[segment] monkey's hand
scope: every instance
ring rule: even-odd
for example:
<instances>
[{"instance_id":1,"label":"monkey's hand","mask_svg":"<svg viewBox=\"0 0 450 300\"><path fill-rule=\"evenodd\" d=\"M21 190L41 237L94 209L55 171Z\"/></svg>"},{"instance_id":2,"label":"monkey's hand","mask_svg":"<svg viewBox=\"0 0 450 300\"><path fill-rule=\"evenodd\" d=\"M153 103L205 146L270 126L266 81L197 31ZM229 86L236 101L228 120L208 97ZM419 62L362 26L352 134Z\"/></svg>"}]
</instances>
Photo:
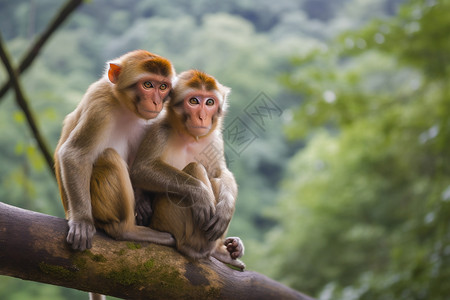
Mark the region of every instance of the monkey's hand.
<instances>
[{"instance_id":1,"label":"monkey's hand","mask_svg":"<svg viewBox=\"0 0 450 300\"><path fill-rule=\"evenodd\" d=\"M198 188L197 191L198 195L193 197L196 199L195 203L195 207L193 210L193 217L195 225L199 228L204 228L210 221L213 216L216 212L216 209L214 205L215 199L211 189L209 189L203 184L204 187Z\"/></svg>"},{"instance_id":2,"label":"monkey's hand","mask_svg":"<svg viewBox=\"0 0 450 300\"><path fill-rule=\"evenodd\" d=\"M227 229L232 217L233 212L233 208L229 206L226 201L222 201L217 204L216 208L216 212L209 222L202 228L206 231L206 236L209 241L215 241L223 235Z\"/></svg>"},{"instance_id":3,"label":"monkey's hand","mask_svg":"<svg viewBox=\"0 0 450 300\"><path fill-rule=\"evenodd\" d=\"M92 238L96 231L93 223L85 221L79 221L69 220L68 224L69 226L69 231L67 237L67 243L71 245L74 250L78 250L83 251L92 247Z\"/></svg>"},{"instance_id":4,"label":"monkey's hand","mask_svg":"<svg viewBox=\"0 0 450 300\"><path fill-rule=\"evenodd\" d=\"M237 259L243 256L244 254L244 249L245 251L244 245L242 241L239 237L228 237L224 242L224 244L232 259Z\"/></svg>"},{"instance_id":5,"label":"monkey's hand","mask_svg":"<svg viewBox=\"0 0 450 300\"><path fill-rule=\"evenodd\" d=\"M148 201L138 201L140 202L136 202L135 210L136 216L136 224L140 226L149 226L151 218L153 214L153 209L152 211L151 203Z\"/></svg>"},{"instance_id":6,"label":"monkey's hand","mask_svg":"<svg viewBox=\"0 0 450 300\"><path fill-rule=\"evenodd\" d=\"M153 214L153 210L151 204L151 200L141 189L135 191L135 208L136 224L140 226L149 226L151 218Z\"/></svg>"}]
</instances>

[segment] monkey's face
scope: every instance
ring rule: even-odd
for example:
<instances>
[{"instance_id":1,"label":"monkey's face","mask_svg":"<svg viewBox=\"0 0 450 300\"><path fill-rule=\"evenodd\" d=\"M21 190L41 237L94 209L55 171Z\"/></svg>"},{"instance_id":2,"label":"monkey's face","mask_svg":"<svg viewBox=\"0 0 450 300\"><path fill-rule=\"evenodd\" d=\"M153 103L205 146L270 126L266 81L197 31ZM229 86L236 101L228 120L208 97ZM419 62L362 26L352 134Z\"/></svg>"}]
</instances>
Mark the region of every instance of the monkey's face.
<instances>
[{"instance_id":1,"label":"monkey's face","mask_svg":"<svg viewBox=\"0 0 450 300\"><path fill-rule=\"evenodd\" d=\"M184 97L183 106L186 117L186 123L185 125L188 132L193 136L199 137L207 135L214 127L219 106L220 106L219 100L216 93L210 92L211 91L197 90Z\"/></svg>"},{"instance_id":2,"label":"monkey's face","mask_svg":"<svg viewBox=\"0 0 450 300\"><path fill-rule=\"evenodd\" d=\"M162 109L163 108L163 104L170 92L171 88L171 79L160 75L153 74L144 77L138 81L136 85L137 95L136 108L137 114L141 117L145 119L152 119L158 116Z\"/></svg>"}]
</instances>

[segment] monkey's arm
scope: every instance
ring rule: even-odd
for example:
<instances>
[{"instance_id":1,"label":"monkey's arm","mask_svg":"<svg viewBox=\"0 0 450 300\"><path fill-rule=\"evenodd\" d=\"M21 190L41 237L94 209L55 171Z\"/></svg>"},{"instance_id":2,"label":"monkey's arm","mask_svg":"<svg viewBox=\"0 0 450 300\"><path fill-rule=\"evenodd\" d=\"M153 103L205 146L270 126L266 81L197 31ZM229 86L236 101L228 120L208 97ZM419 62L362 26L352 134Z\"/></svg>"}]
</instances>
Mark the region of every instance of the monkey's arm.
<instances>
[{"instance_id":1,"label":"monkey's arm","mask_svg":"<svg viewBox=\"0 0 450 300\"><path fill-rule=\"evenodd\" d=\"M94 222L92 216L89 189L91 169L83 156L77 155L77 151L69 145L63 145L60 149L59 153L61 173L62 180L67 197L67 217L69 221L69 231L67 237L67 242L72 245L72 249L78 249L82 251L87 248L91 248L91 239L95 232Z\"/></svg>"},{"instance_id":2,"label":"monkey's arm","mask_svg":"<svg viewBox=\"0 0 450 300\"><path fill-rule=\"evenodd\" d=\"M69 231L67 237L67 242L72 245L73 249L85 250L92 247L91 240L95 232L95 228L92 213L90 193L90 179L92 172L92 166L98 154L99 145L108 129L108 119L104 117L102 112L95 114L91 113L96 118L76 120L76 125L58 150L57 156L60 162L61 177L63 187L67 196L67 217L69 221ZM103 124L101 127L96 124Z\"/></svg>"},{"instance_id":3,"label":"monkey's arm","mask_svg":"<svg viewBox=\"0 0 450 300\"><path fill-rule=\"evenodd\" d=\"M219 177L210 179L212 186L217 199L216 212L210 221L206 224L204 228L207 238L211 241L217 240L220 237L225 234L234 212L235 208L235 201L237 197L237 185L233 175L226 167L224 162L222 166Z\"/></svg>"},{"instance_id":4,"label":"monkey's arm","mask_svg":"<svg viewBox=\"0 0 450 300\"><path fill-rule=\"evenodd\" d=\"M163 161L162 157L168 147L167 142L170 130L165 123L154 123L147 131L139 147L134 161L130 171L130 176L133 186L147 191L159 193L167 193L170 198L171 194L181 198L176 201L181 206L188 207L198 203L209 202L215 198L212 193L202 181L178 169Z\"/></svg>"},{"instance_id":5,"label":"monkey's arm","mask_svg":"<svg viewBox=\"0 0 450 300\"><path fill-rule=\"evenodd\" d=\"M166 193L167 197L172 200L176 200L176 204L183 207L197 206L196 212L195 221L198 226L204 226L211 218L215 212L214 201L214 196L212 192L203 182L184 172L177 169L158 159L148 161L143 157L138 154L137 158L132 167L130 173L132 183L135 188L139 188L148 191L160 193ZM176 197L169 197L172 196L176 195Z\"/></svg>"}]
</instances>

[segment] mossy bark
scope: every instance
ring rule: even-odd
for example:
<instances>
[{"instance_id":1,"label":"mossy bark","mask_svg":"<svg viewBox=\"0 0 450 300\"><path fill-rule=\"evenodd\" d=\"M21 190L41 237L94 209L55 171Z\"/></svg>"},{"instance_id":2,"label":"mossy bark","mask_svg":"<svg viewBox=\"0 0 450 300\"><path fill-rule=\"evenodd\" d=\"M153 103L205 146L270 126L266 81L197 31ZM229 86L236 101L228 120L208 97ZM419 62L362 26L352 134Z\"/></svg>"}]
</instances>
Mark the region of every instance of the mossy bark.
<instances>
[{"instance_id":1,"label":"mossy bark","mask_svg":"<svg viewBox=\"0 0 450 300\"><path fill-rule=\"evenodd\" d=\"M181 255L173 248L147 243L119 242L99 233L95 235L92 248L83 252L77 252L70 249L65 241L68 228L66 220L14 207L0 202L0 274L40 282L129 299L312 299L256 272L234 270L212 258L198 261L191 260Z\"/></svg>"}]
</instances>

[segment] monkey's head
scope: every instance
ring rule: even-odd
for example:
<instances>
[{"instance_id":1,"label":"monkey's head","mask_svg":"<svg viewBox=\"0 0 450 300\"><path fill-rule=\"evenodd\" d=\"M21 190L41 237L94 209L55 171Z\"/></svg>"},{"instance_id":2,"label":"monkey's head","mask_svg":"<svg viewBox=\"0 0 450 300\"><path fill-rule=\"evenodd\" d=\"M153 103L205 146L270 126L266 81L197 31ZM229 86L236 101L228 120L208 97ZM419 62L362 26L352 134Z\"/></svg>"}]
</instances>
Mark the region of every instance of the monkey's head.
<instances>
[{"instance_id":1,"label":"monkey's head","mask_svg":"<svg viewBox=\"0 0 450 300\"><path fill-rule=\"evenodd\" d=\"M145 119L153 119L161 112L164 102L167 98L172 88L172 84L175 77L175 71L170 61L160 56L144 50L137 50L128 53L117 59L108 63L106 75L109 80L113 85L113 91L119 100L139 117Z\"/></svg>"},{"instance_id":2,"label":"monkey's head","mask_svg":"<svg viewBox=\"0 0 450 300\"><path fill-rule=\"evenodd\" d=\"M206 136L214 130L220 122L222 116L227 107L227 97L231 89L222 85L213 77L203 72L196 70L190 70L182 73L177 76L169 105L169 111L173 112L179 122L179 126L190 135L196 138L200 138Z\"/></svg>"}]
</instances>

